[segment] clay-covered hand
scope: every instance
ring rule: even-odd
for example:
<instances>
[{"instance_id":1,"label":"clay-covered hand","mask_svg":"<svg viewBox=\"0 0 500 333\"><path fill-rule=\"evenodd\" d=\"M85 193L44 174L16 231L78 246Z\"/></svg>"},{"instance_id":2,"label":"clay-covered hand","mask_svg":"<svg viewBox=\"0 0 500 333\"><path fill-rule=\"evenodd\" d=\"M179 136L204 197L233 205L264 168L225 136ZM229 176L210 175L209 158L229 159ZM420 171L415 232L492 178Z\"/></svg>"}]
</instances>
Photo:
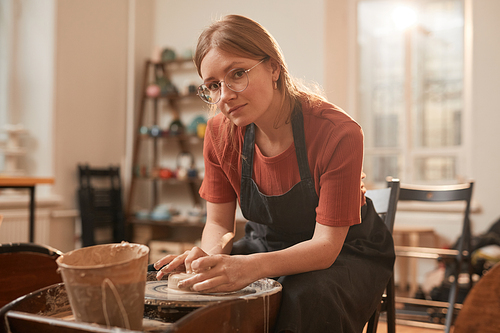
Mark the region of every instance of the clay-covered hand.
<instances>
[{"instance_id":1,"label":"clay-covered hand","mask_svg":"<svg viewBox=\"0 0 500 333\"><path fill-rule=\"evenodd\" d=\"M203 257L199 257L193 260L187 258L185 263L196 275L188 279L184 280L179 284L179 288L186 289L190 289L195 291L207 293L236 291L241 289L253 282L259 279L258 267L253 267L248 256L232 256L224 254L217 254Z\"/></svg>"},{"instance_id":2,"label":"clay-covered hand","mask_svg":"<svg viewBox=\"0 0 500 333\"><path fill-rule=\"evenodd\" d=\"M157 261L154 265L155 269L159 270L156 276L157 280L161 280L165 274L173 272L186 272L190 273L192 271L190 265L189 266L185 264L186 259L189 258L189 262L197 258L202 257L207 255L203 250L198 247L194 247L192 250L187 251L180 255L168 255Z\"/></svg>"}]
</instances>

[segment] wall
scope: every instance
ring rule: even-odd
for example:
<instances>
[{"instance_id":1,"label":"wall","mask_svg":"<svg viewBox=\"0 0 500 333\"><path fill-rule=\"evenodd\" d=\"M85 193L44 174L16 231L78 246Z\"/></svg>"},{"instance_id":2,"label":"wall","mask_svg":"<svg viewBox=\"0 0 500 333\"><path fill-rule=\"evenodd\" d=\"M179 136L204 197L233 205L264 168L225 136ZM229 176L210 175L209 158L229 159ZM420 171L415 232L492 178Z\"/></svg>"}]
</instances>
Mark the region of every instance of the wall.
<instances>
[{"instance_id":1,"label":"wall","mask_svg":"<svg viewBox=\"0 0 500 333\"><path fill-rule=\"evenodd\" d=\"M339 106L356 119L356 113L355 104L352 97L355 95L353 89L356 82L355 78L356 76L356 42L354 38L356 29L355 22L355 3L352 1L325 1L324 12L324 54L323 61L325 77L324 86L327 98L335 104Z\"/></svg>"},{"instance_id":2,"label":"wall","mask_svg":"<svg viewBox=\"0 0 500 333\"><path fill-rule=\"evenodd\" d=\"M500 154L497 145L500 140L500 132L498 128L500 121L500 57L500 22L497 17L500 12L500 1L494 0L474 0L472 10L473 19L472 82L472 115L471 119L472 131L471 161L473 172L471 176L476 181L473 196L475 200L479 202L482 207L482 213L473 216L474 232L484 232L500 215L498 189L500 185Z\"/></svg>"},{"instance_id":3,"label":"wall","mask_svg":"<svg viewBox=\"0 0 500 333\"><path fill-rule=\"evenodd\" d=\"M315 81L322 86L324 81L323 56L324 49L323 38L324 34L323 21L323 0L311 0L307 1L293 0L282 0L268 1L264 0L248 1L215 0L208 3L202 0L186 1L164 0L156 0L155 31L155 44L161 47L169 46L180 52L190 48L194 50L198 36L204 28L214 20L228 14L238 14L248 16L261 24L271 33L281 46L287 63L292 74L297 77Z\"/></svg>"},{"instance_id":4,"label":"wall","mask_svg":"<svg viewBox=\"0 0 500 333\"><path fill-rule=\"evenodd\" d=\"M92 166L120 165L124 161L125 146L126 101L128 14L128 2L120 0L91 0L87 1L57 1L56 60L56 80L54 127L54 173L56 180L54 191L62 196L64 207L75 207L75 195L77 187L77 163L88 163Z\"/></svg>"}]
</instances>

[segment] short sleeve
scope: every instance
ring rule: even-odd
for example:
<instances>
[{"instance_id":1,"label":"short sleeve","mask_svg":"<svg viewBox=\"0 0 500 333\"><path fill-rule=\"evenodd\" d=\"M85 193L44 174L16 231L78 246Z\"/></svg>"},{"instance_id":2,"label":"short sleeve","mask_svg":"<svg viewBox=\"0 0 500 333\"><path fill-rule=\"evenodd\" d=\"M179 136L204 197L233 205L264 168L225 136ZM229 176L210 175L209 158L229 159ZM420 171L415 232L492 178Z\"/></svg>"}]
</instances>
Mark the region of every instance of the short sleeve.
<instances>
[{"instance_id":1,"label":"short sleeve","mask_svg":"<svg viewBox=\"0 0 500 333\"><path fill-rule=\"evenodd\" d=\"M317 209L317 222L322 224L336 226L354 225L361 223L360 212L361 204L363 201L361 187L361 177L363 158L363 134L361 129L357 123L353 122L347 122L337 127L329 134L325 143L323 151L320 155L321 157L318 161L318 170L316 170L319 180L319 203Z\"/></svg>"},{"instance_id":2,"label":"short sleeve","mask_svg":"<svg viewBox=\"0 0 500 333\"><path fill-rule=\"evenodd\" d=\"M224 203L234 201L237 197L234 189L222 167L222 153L218 152L218 148L214 145L213 138L216 133L213 133L213 122L209 121L205 136L203 152L205 169L204 177L199 192L200 196L209 202L218 203Z\"/></svg>"}]
</instances>

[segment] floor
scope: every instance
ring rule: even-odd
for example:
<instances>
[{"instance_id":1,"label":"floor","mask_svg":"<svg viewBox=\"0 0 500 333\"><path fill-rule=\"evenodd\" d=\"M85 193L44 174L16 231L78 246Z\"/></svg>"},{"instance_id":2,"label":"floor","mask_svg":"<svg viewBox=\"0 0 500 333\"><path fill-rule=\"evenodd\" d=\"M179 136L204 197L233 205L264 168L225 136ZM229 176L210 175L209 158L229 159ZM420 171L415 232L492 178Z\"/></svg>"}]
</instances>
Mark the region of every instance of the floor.
<instances>
[{"instance_id":1,"label":"floor","mask_svg":"<svg viewBox=\"0 0 500 333\"><path fill-rule=\"evenodd\" d=\"M424 328L404 325L396 325L396 333L441 333L445 330L442 329ZM387 333L387 326L385 320L385 318L381 318L377 329L377 333ZM409 297L408 291L402 291L396 288L396 296L400 296ZM396 304L396 308L401 305ZM365 333L366 329L365 327L365 331L362 333Z\"/></svg>"},{"instance_id":2,"label":"floor","mask_svg":"<svg viewBox=\"0 0 500 333\"><path fill-rule=\"evenodd\" d=\"M410 326L396 325L396 332L399 333L440 333L443 331L439 330L431 329L414 327ZM380 322L378 327L377 329L377 333L387 333L387 327L385 322Z\"/></svg>"}]
</instances>

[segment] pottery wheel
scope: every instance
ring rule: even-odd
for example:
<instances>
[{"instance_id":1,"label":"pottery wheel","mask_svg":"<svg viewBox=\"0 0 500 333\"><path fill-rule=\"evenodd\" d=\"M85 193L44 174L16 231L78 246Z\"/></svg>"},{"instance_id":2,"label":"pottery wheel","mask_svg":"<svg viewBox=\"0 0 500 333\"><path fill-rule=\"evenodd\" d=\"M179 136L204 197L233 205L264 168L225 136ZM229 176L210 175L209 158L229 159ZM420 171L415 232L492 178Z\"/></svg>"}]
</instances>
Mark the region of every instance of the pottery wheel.
<instances>
[{"instance_id":1,"label":"pottery wheel","mask_svg":"<svg viewBox=\"0 0 500 333\"><path fill-rule=\"evenodd\" d=\"M146 304L168 305L172 303L185 303L184 306L189 303L194 304L202 303L202 304L234 299L240 298L253 297L276 292L281 290L281 284L271 279L261 279L238 291L223 293L201 293L178 290L168 288L168 281L164 280L158 281L150 281L146 282L145 299Z\"/></svg>"}]
</instances>

